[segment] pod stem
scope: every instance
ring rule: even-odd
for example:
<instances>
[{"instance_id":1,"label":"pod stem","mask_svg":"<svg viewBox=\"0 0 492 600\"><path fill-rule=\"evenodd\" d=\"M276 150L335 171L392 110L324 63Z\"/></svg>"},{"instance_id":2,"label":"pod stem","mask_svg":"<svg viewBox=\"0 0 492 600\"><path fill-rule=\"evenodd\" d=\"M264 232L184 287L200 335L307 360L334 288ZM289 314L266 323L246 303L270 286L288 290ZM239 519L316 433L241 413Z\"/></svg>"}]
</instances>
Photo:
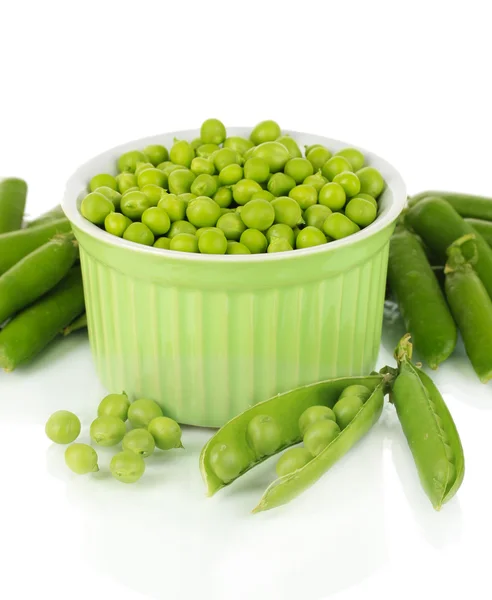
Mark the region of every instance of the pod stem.
<instances>
[{"instance_id":1,"label":"pod stem","mask_svg":"<svg viewBox=\"0 0 492 600\"><path fill-rule=\"evenodd\" d=\"M453 242L447 249L447 253L448 259L444 269L445 274L451 273L461 269L471 268L478 260L478 250L476 242L476 236L473 234L466 234Z\"/></svg>"},{"instance_id":2,"label":"pod stem","mask_svg":"<svg viewBox=\"0 0 492 600\"><path fill-rule=\"evenodd\" d=\"M399 366L404 360L410 361L412 357L413 346L410 340L412 336L408 333L401 338L396 348L394 356L396 360Z\"/></svg>"}]
</instances>

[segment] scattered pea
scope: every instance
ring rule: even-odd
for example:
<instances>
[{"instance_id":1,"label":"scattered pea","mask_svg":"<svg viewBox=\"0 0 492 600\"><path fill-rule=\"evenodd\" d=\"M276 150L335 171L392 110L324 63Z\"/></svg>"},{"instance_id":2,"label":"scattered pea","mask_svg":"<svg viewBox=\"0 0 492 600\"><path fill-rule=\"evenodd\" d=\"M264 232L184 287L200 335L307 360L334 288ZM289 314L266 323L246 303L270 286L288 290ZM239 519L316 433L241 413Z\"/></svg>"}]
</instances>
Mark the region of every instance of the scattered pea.
<instances>
[{"instance_id":1,"label":"scattered pea","mask_svg":"<svg viewBox=\"0 0 492 600\"><path fill-rule=\"evenodd\" d=\"M125 423L120 419L114 416L98 416L92 423L90 427L90 436L93 441L99 445L107 447L116 445L121 442L126 432Z\"/></svg>"},{"instance_id":2,"label":"scattered pea","mask_svg":"<svg viewBox=\"0 0 492 600\"><path fill-rule=\"evenodd\" d=\"M154 401L150 399L142 398L131 403L128 409L128 419L133 428L146 428L153 419L163 415L161 407Z\"/></svg>"},{"instance_id":3,"label":"scattered pea","mask_svg":"<svg viewBox=\"0 0 492 600\"><path fill-rule=\"evenodd\" d=\"M132 451L124 450L114 455L110 463L110 470L114 478L124 483L134 483L140 479L144 473L145 469L145 463L142 457Z\"/></svg>"},{"instance_id":4,"label":"scattered pea","mask_svg":"<svg viewBox=\"0 0 492 600\"><path fill-rule=\"evenodd\" d=\"M178 423L172 419L164 416L160 416L153 419L148 426L148 430L154 438L157 448L164 450L168 450L176 448L184 448L181 440L182 432Z\"/></svg>"},{"instance_id":5,"label":"scattered pea","mask_svg":"<svg viewBox=\"0 0 492 600\"><path fill-rule=\"evenodd\" d=\"M90 446L86 444L77 443L69 445L65 452L65 464L75 473L80 474L80 475L99 471L98 462L98 457L96 451Z\"/></svg>"},{"instance_id":6,"label":"scattered pea","mask_svg":"<svg viewBox=\"0 0 492 600\"><path fill-rule=\"evenodd\" d=\"M125 422L128 417L128 410L130 403L126 394L125 393L117 394L113 393L106 396L99 404L97 412L98 416L106 416L115 417Z\"/></svg>"},{"instance_id":7,"label":"scattered pea","mask_svg":"<svg viewBox=\"0 0 492 600\"><path fill-rule=\"evenodd\" d=\"M76 440L80 433L81 427L80 421L76 415L71 412L63 410L61 410L52 414L48 420L45 427L45 432L48 438L55 443L60 444L68 444Z\"/></svg>"},{"instance_id":8,"label":"scattered pea","mask_svg":"<svg viewBox=\"0 0 492 600\"><path fill-rule=\"evenodd\" d=\"M122 443L123 450L127 450L135 453L144 458L146 458L154 452L155 448L155 442L153 436L145 429L139 428L128 432L124 437Z\"/></svg>"}]
</instances>

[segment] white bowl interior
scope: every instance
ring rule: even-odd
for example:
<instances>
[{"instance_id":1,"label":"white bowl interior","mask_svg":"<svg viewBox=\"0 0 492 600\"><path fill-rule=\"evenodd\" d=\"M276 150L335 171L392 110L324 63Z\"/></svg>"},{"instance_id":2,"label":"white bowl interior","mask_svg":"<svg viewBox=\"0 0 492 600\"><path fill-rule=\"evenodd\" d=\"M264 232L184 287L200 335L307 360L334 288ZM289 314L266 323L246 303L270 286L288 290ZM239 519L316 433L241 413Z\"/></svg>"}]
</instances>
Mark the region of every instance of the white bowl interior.
<instances>
[{"instance_id":1,"label":"white bowl interior","mask_svg":"<svg viewBox=\"0 0 492 600\"><path fill-rule=\"evenodd\" d=\"M200 129L192 129L143 138L120 145L96 156L77 169L67 182L62 207L70 221L77 227L88 234L110 244L127 247L134 251L164 256L171 254L184 260L215 262L229 261L246 262L268 260L282 260L294 254L310 254L334 251L338 248L360 241L377 233L395 220L403 209L406 201L406 192L405 185L399 173L390 163L366 149L345 142L311 134L292 131L284 131L296 141L302 150L305 145L322 144L334 152L346 147L356 147L365 155L367 165L376 167L385 179L386 187L379 199L379 211L377 219L370 225L356 234L324 245L288 252L252 255L208 255L167 251L130 242L107 233L85 219L79 211L80 202L88 192L88 185L91 178L98 173L117 174L117 159L123 153L130 150L141 149L150 144L161 144L170 149L175 138L190 141L200 135ZM226 129L228 135L248 137L252 128L240 127L231 127Z\"/></svg>"}]
</instances>

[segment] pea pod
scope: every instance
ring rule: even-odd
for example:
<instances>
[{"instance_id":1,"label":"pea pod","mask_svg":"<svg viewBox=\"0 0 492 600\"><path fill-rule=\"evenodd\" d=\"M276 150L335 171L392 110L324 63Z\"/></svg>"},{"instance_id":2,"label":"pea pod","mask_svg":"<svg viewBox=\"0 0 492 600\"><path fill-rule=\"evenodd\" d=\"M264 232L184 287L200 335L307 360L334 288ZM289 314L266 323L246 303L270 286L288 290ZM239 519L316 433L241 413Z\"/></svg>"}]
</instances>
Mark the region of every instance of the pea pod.
<instances>
[{"instance_id":1,"label":"pea pod","mask_svg":"<svg viewBox=\"0 0 492 600\"><path fill-rule=\"evenodd\" d=\"M88 324L87 319L87 314L84 312L67 326L62 331L62 335L66 336L74 332L82 329L87 328Z\"/></svg>"},{"instance_id":2,"label":"pea pod","mask_svg":"<svg viewBox=\"0 0 492 600\"><path fill-rule=\"evenodd\" d=\"M416 349L429 365L434 369L451 355L456 345L457 337L456 327L437 279L430 265L420 242L412 233L399 227L391 239L389 255L388 278L391 290L395 295L407 329L413 337Z\"/></svg>"},{"instance_id":3,"label":"pea pod","mask_svg":"<svg viewBox=\"0 0 492 600\"><path fill-rule=\"evenodd\" d=\"M471 218L469 219L465 219L465 222L472 226L475 231L476 232L481 235L488 245L492 247L492 221L488 221L480 219L475 219Z\"/></svg>"},{"instance_id":4,"label":"pea pod","mask_svg":"<svg viewBox=\"0 0 492 600\"><path fill-rule=\"evenodd\" d=\"M11 232L0 235L0 276L23 258L47 242L57 234L71 232L71 225L67 218L63 218L39 226Z\"/></svg>"},{"instance_id":5,"label":"pea pod","mask_svg":"<svg viewBox=\"0 0 492 600\"><path fill-rule=\"evenodd\" d=\"M303 467L274 481L265 492L254 512L268 510L289 502L314 483L372 427L382 412L386 378L377 374L372 376L362 377L341 378L308 385L279 395L253 406L224 425L209 441L202 450L200 458L200 470L210 496L267 458L263 456L259 458L248 441L247 433L249 424L253 418L262 415L268 416L278 424L280 431L280 442L277 446L275 454L300 442L302 438L299 426L299 418L308 407L321 405L333 408L344 388L356 384L363 385L369 388L372 392L352 421L326 448ZM226 457L230 464L235 463L238 473L227 482L218 477L213 467L213 456L216 448L232 449L233 453Z\"/></svg>"},{"instance_id":6,"label":"pea pod","mask_svg":"<svg viewBox=\"0 0 492 600\"><path fill-rule=\"evenodd\" d=\"M72 233L56 237L25 257L0 277L0 324L8 318L46 293L61 281L73 265L78 255L78 248Z\"/></svg>"},{"instance_id":7,"label":"pea pod","mask_svg":"<svg viewBox=\"0 0 492 600\"><path fill-rule=\"evenodd\" d=\"M445 191L425 191L410 198L408 204L412 207L421 201L430 197L439 197L447 202L463 217L475 218L487 220L492 220L492 198L468 194Z\"/></svg>"},{"instance_id":8,"label":"pea pod","mask_svg":"<svg viewBox=\"0 0 492 600\"><path fill-rule=\"evenodd\" d=\"M476 241L476 249L477 255L474 267L488 293L492 298L492 249L480 235L476 233L472 226L465 222L452 206L444 200L437 198L426 198L415 205L405 214L405 223L411 227L438 256L441 264L445 264L447 257L447 249L454 242L465 235L474 234Z\"/></svg>"},{"instance_id":9,"label":"pea pod","mask_svg":"<svg viewBox=\"0 0 492 600\"><path fill-rule=\"evenodd\" d=\"M49 222L60 219L65 217L65 215L61 205L57 205L57 206L50 210L42 214L38 217L29 222L26 227L29 228L36 227L40 225L43 225Z\"/></svg>"},{"instance_id":10,"label":"pea pod","mask_svg":"<svg viewBox=\"0 0 492 600\"><path fill-rule=\"evenodd\" d=\"M459 435L451 415L441 395L430 378L411 362L412 348L408 334L400 342L395 353L399 371L392 387L391 400L396 408L397 414L414 459L423 489L431 501L434 508L438 510L455 495L463 480L464 474L464 455Z\"/></svg>"},{"instance_id":11,"label":"pea pod","mask_svg":"<svg viewBox=\"0 0 492 600\"><path fill-rule=\"evenodd\" d=\"M47 346L49 342L53 340L62 328L68 325L74 318L82 313L84 309L84 299L81 272L80 267L73 267L67 276L48 294L12 318L0 332L0 367L7 371L12 371L20 364L32 358Z\"/></svg>"},{"instance_id":12,"label":"pea pod","mask_svg":"<svg viewBox=\"0 0 492 600\"><path fill-rule=\"evenodd\" d=\"M465 236L455 242L448 250L449 257L445 269L445 290L448 301L461 333L467 354L475 371L483 383L487 383L492 377L492 301L485 288L472 266L477 257L474 236ZM466 244L475 248L475 254L469 259L465 258L463 250Z\"/></svg>"},{"instance_id":13,"label":"pea pod","mask_svg":"<svg viewBox=\"0 0 492 600\"><path fill-rule=\"evenodd\" d=\"M12 178L8 178L0 181L0 234L17 230L21 228L25 207L27 192L27 186L26 182L20 179Z\"/></svg>"}]
</instances>

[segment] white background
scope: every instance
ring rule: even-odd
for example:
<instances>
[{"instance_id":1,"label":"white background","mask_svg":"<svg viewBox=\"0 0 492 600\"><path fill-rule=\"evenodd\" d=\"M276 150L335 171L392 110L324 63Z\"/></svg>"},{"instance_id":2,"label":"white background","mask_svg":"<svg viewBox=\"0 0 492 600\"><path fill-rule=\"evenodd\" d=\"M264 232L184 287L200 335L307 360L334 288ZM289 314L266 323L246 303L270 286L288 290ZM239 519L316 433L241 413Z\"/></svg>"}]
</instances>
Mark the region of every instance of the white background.
<instances>
[{"instance_id":1,"label":"white background","mask_svg":"<svg viewBox=\"0 0 492 600\"><path fill-rule=\"evenodd\" d=\"M218 117L228 125L250 125L272 117L286 128L329 136L370 148L393 163L401 172L411 193L427 188L460 190L491 195L490 21L487 2L356 1L162 2L22 2L0 2L0 174L21 176L30 183L28 210L33 216L59 203L67 177L81 162L110 147L138 137L198 126L206 117ZM121 600L211 598L219 600L360 599L490 597L490 427L491 389L478 383L461 349L435 376L458 425L467 457L467 473L460 494L439 513L435 513L421 490L407 446L390 406L373 432L315 486L285 508L252 517L249 512L273 475L273 464L267 463L212 499L206 499L197 466L199 450L211 433L205 430L184 430L185 451L149 459L147 476L134 486L124 486L108 478L104 468L97 477L77 478L63 468L63 447L52 447L44 435L44 421L54 409L74 409L88 425L103 393L95 375L84 333L52 345L33 365L0 377L1 520L0 541L0 597L10 600L47 596L52 600L108 598ZM391 361L391 351L401 330L386 323L379 366ZM102 453L101 464L107 466L109 454Z\"/></svg>"}]
</instances>

